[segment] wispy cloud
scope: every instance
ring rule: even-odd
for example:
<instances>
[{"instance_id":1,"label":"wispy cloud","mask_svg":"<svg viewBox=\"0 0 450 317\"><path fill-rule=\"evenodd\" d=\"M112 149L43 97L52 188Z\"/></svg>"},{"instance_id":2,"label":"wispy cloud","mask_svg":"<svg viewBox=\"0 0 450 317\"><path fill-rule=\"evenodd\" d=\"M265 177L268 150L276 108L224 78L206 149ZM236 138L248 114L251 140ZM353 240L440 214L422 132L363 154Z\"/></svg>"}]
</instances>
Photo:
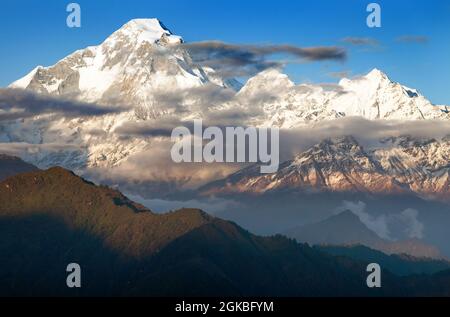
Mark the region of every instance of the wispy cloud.
<instances>
[{"instance_id":1,"label":"wispy cloud","mask_svg":"<svg viewBox=\"0 0 450 317\"><path fill-rule=\"evenodd\" d=\"M346 37L342 39L341 38L341 42L352 45L357 46L364 46L375 47L380 45L379 41L375 39L367 37Z\"/></svg>"},{"instance_id":2,"label":"wispy cloud","mask_svg":"<svg viewBox=\"0 0 450 317\"><path fill-rule=\"evenodd\" d=\"M369 214L366 210L366 204L360 201L356 202L347 201L343 201L343 205L337 208L338 212L341 212L345 210L349 210L357 216L359 217L360 221L382 238L389 240L396 240L396 237L393 237L391 233L399 230L400 234L400 238L419 239L423 238L424 227L423 223L419 221L419 213L416 209L408 208L398 213L374 215ZM395 228L398 230L393 230Z\"/></svg>"},{"instance_id":3,"label":"wispy cloud","mask_svg":"<svg viewBox=\"0 0 450 317\"><path fill-rule=\"evenodd\" d=\"M411 43L424 44L428 43L429 39L428 37L419 35L404 35L397 38L396 39L397 42L402 43Z\"/></svg>"},{"instance_id":4,"label":"wispy cloud","mask_svg":"<svg viewBox=\"0 0 450 317\"><path fill-rule=\"evenodd\" d=\"M282 161L298 154L324 139L349 135L355 136L362 146L380 146L379 141L388 137L411 136L416 138L427 139L431 138L440 139L446 136L450 135L450 126L449 122L442 120L417 120L409 121L387 120L369 120L358 117L345 117L334 120L324 121L319 125L310 127L306 126L293 129L280 131L280 157Z\"/></svg>"},{"instance_id":5,"label":"wispy cloud","mask_svg":"<svg viewBox=\"0 0 450 317\"><path fill-rule=\"evenodd\" d=\"M17 89L10 89L0 89L0 121L23 119L38 115L49 114L53 114L69 118L89 116L101 116L106 114L123 112L125 108L117 106L112 107L110 106L78 102L45 95L40 95L29 91Z\"/></svg>"},{"instance_id":6,"label":"wispy cloud","mask_svg":"<svg viewBox=\"0 0 450 317\"><path fill-rule=\"evenodd\" d=\"M343 70L345 71L331 72L329 72L328 75L333 78L339 78L337 79L346 78L350 77L351 71L347 70Z\"/></svg>"},{"instance_id":7,"label":"wispy cloud","mask_svg":"<svg viewBox=\"0 0 450 317\"><path fill-rule=\"evenodd\" d=\"M193 122L183 122L173 116L168 118L162 118L151 120L142 121L138 122L132 121L127 122L116 128L113 132L117 134L123 139L138 137L170 137L173 129L178 126L182 126L186 127L190 129L193 127Z\"/></svg>"},{"instance_id":8,"label":"wispy cloud","mask_svg":"<svg viewBox=\"0 0 450 317\"><path fill-rule=\"evenodd\" d=\"M101 183L114 184L119 184L125 191L128 187L139 191L151 193L157 191L160 197L165 193L174 192L181 189L193 189L210 181L223 178L233 172L237 171L242 165L242 163L222 163L206 164L193 162L181 164L175 163L171 158L170 153L173 143L170 139L162 138L152 138L146 149L138 153L131 155L126 161L112 169L107 167L99 167L91 168L87 171L89 178L97 180Z\"/></svg>"},{"instance_id":9,"label":"wispy cloud","mask_svg":"<svg viewBox=\"0 0 450 317\"><path fill-rule=\"evenodd\" d=\"M200 199L201 200L196 199L183 201L170 200L158 199L146 199L138 195L127 194L127 197L143 205L153 211L159 213L166 212L170 210L175 210L193 206L200 209L208 211L208 213L212 214L221 212L232 209L242 208L241 204L235 201L230 199L218 198L211 197Z\"/></svg>"},{"instance_id":10,"label":"wispy cloud","mask_svg":"<svg viewBox=\"0 0 450 317\"><path fill-rule=\"evenodd\" d=\"M335 61L345 61L347 54L344 48L333 46L307 47L301 47L289 45L238 45L215 41L206 41L182 45L188 49L193 57L194 61L203 66L211 67L229 77L236 76L245 76L252 75L269 68L280 67L286 62L271 58L275 54L287 55L304 62L313 62L330 60Z\"/></svg>"}]
</instances>

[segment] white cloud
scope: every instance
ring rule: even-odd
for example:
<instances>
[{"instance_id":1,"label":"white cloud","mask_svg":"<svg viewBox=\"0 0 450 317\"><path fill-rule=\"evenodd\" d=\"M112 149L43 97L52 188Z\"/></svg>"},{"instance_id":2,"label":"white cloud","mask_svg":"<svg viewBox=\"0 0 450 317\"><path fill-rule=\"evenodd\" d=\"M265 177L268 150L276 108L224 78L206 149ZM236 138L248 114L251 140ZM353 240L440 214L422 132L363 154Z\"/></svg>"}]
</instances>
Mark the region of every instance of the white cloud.
<instances>
[{"instance_id":1,"label":"white cloud","mask_svg":"<svg viewBox=\"0 0 450 317\"><path fill-rule=\"evenodd\" d=\"M363 223L371 230L375 232L379 237L389 240L396 240L396 238L392 236L391 232L401 232L401 238L422 239L424 235L424 225L418 219L419 211L411 208L408 208L399 213L387 214L382 214L375 216L369 214L366 210L366 204L361 201L354 202L350 201L343 201L342 205L338 208L338 212L341 212L345 210L349 210L355 214L360 220Z\"/></svg>"}]
</instances>

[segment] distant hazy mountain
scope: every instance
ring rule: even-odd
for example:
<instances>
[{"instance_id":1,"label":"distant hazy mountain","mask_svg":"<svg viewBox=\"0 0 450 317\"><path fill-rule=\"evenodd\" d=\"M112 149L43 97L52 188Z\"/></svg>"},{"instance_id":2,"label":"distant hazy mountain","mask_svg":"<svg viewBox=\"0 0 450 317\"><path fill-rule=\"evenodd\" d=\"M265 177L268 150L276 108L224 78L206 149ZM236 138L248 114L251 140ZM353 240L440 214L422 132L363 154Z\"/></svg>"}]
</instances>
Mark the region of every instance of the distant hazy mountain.
<instances>
[{"instance_id":1,"label":"distant hazy mountain","mask_svg":"<svg viewBox=\"0 0 450 317\"><path fill-rule=\"evenodd\" d=\"M20 159L20 158L3 154L0 154L0 182L8 177L21 173L37 170L37 168L31 164L29 164Z\"/></svg>"},{"instance_id":2,"label":"distant hazy mountain","mask_svg":"<svg viewBox=\"0 0 450 317\"><path fill-rule=\"evenodd\" d=\"M373 245L383 240L374 232L365 226L356 215L349 211L345 211L319 222L291 229L286 232L287 236L294 238L301 242L306 242L312 244L331 244L335 245L352 244L356 244Z\"/></svg>"},{"instance_id":3,"label":"distant hazy mountain","mask_svg":"<svg viewBox=\"0 0 450 317\"><path fill-rule=\"evenodd\" d=\"M20 174L0 183L0 253L2 268L0 275L0 294L5 295L152 295L156 296L171 295L232 295L341 296L384 295L449 294L447 273L440 273L439 277L431 276L399 278L387 271L383 272L383 289L368 289L365 282L366 274L364 263L340 257L334 257L282 237L257 237L229 222L214 218L198 210L184 210L158 215L129 200L117 191L104 187L99 187L62 168L53 168L48 170ZM74 261L82 266L82 289L68 289L65 285L65 266Z\"/></svg>"},{"instance_id":4,"label":"distant hazy mountain","mask_svg":"<svg viewBox=\"0 0 450 317\"><path fill-rule=\"evenodd\" d=\"M345 245L365 245L388 254L406 254L418 257L435 258L440 259L442 256L437 248L436 248L416 239L412 239L400 241L389 241L381 238L360 221L359 217L350 211L345 211L319 222L291 229L286 232L287 237L294 238L300 242L308 243L316 245L330 245L334 246Z\"/></svg>"}]
</instances>

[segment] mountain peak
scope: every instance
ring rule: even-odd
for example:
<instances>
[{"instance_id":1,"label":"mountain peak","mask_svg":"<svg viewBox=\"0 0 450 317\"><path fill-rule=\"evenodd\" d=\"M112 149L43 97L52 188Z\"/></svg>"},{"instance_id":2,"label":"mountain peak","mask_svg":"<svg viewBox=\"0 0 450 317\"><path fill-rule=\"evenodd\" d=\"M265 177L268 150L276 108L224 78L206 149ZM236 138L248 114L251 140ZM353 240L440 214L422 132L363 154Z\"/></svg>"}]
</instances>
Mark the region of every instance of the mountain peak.
<instances>
[{"instance_id":1,"label":"mountain peak","mask_svg":"<svg viewBox=\"0 0 450 317\"><path fill-rule=\"evenodd\" d=\"M249 82L256 81L265 81L280 80L287 81L291 82L288 76L284 73L278 68L269 68L260 72L253 77L249 79Z\"/></svg>"},{"instance_id":2,"label":"mountain peak","mask_svg":"<svg viewBox=\"0 0 450 317\"><path fill-rule=\"evenodd\" d=\"M361 224L363 223L359 220L361 219L351 211L347 209L343 211L330 217L329 219L332 219L347 222L352 222L355 224Z\"/></svg>"},{"instance_id":3,"label":"mountain peak","mask_svg":"<svg viewBox=\"0 0 450 317\"><path fill-rule=\"evenodd\" d=\"M136 18L138 19L133 19L129 21L125 24L123 26L121 29L131 29L142 30L153 31L171 34L170 30L166 27L164 25L159 19L155 18Z\"/></svg>"},{"instance_id":4,"label":"mountain peak","mask_svg":"<svg viewBox=\"0 0 450 317\"><path fill-rule=\"evenodd\" d=\"M163 37L167 38L169 43L181 43L182 41L181 37L172 34L172 33L159 19L155 18L139 18L131 20L125 24L110 37L111 39L115 39L119 36L124 36L133 38L140 42L146 41L151 43L155 43Z\"/></svg>"},{"instance_id":5,"label":"mountain peak","mask_svg":"<svg viewBox=\"0 0 450 317\"><path fill-rule=\"evenodd\" d=\"M373 68L368 74L364 76L366 79L379 81L382 80L389 80L389 77L383 72L377 68Z\"/></svg>"},{"instance_id":6,"label":"mountain peak","mask_svg":"<svg viewBox=\"0 0 450 317\"><path fill-rule=\"evenodd\" d=\"M295 84L289 79L288 75L284 74L280 69L276 68L269 68L259 73L253 77L249 79L242 89L240 91L240 95L255 95L263 91L272 93L276 91L279 92L284 91L295 86Z\"/></svg>"}]
</instances>

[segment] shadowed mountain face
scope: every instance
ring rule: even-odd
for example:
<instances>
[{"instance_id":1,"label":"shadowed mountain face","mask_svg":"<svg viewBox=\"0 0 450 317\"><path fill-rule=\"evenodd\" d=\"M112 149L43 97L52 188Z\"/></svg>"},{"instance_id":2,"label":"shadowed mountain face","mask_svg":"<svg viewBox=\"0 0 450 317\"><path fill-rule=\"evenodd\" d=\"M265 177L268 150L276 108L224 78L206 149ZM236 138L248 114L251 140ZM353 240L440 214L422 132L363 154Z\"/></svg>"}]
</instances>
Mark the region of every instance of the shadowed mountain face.
<instances>
[{"instance_id":1,"label":"shadowed mountain face","mask_svg":"<svg viewBox=\"0 0 450 317\"><path fill-rule=\"evenodd\" d=\"M209 215L196 210L187 210L161 215L157 215L137 204L129 200L118 191L104 187L98 187L91 183L62 168L56 167L43 172L41 171L18 175L3 182L0 188L0 201L2 201L0 212L3 217L26 217L38 214L56 218L75 230L85 230L95 237L103 240L105 245L125 255L136 256L148 256L163 247L171 241L188 232L211 221Z\"/></svg>"},{"instance_id":2,"label":"shadowed mountain face","mask_svg":"<svg viewBox=\"0 0 450 317\"><path fill-rule=\"evenodd\" d=\"M212 217L198 210L186 209L161 215L156 214L129 200L119 192L105 187L99 187L62 168L16 175L0 183L0 254L1 258L0 294L9 296L22 295L148 295L156 296L172 295L250 295L311 296L448 294L448 284L439 284L448 281L448 273L441 273L435 284L433 276L405 280L383 271L383 288L374 290L366 287L366 272L364 263L343 257L334 257L280 236L270 237L258 237L229 222ZM65 284L67 263L78 262L82 268L82 289L68 289Z\"/></svg>"},{"instance_id":3,"label":"shadowed mountain face","mask_svg":"<svg viewBox=\"0 0 450 317\"><path fill-rule=\"evenodd\" d=\"M0 182L8 177L21 173L26 172L37 170L37 168L31 164L29 164L21 160L20 158L3 154L0 154Z\"/></svg>"},{"instance_id":4,"label":"shadowed mountain face","mask_svg":"<svg viewBox=\"0 0 450 317\"><path fill-rule=\"evenodd\" d=\"M284 233L289 237L296 238L299 242L321 245L354 245L361 244L386 253L406 254L419 257L436 258L442 258L442 256L437 248L426 244L420 240L412 239L397 241L390 241L383 239L365 225L355 214L350 211L345 211L319 222L294 228Z\"/></svg>"}]
</instances>

